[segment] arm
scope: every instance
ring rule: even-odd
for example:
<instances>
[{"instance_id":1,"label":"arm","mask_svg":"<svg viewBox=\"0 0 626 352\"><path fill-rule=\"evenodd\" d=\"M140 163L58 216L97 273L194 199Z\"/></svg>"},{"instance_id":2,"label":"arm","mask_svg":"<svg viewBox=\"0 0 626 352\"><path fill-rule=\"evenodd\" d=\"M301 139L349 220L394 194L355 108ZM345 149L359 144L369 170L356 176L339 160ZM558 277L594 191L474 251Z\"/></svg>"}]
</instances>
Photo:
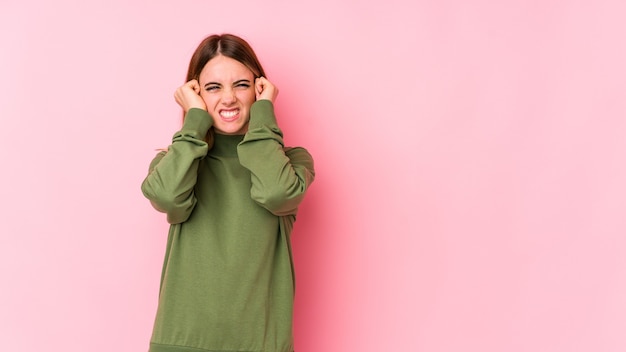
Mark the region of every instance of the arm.
<instances>
[{"instance_id":1,"label":"arm","mask_svg":"<svg viewBox=\"0 0 626 352\"><path fill-rule=\"evenodd\" d=\"M195 207L196 201L194 190L197 179L197 174L199 162L208 153L208 146L204 139L208 130L212 124L212 120L206 111L198 108L191 108L187 113L181 130L174 134L172 143L169 147L167 152L160 152L152 161L148 175L143 182L141 188L143 193L151 202L154 208L167 214L167 221L172 224L186 221Z\"/></svg>"},{"instance_id":2,"label":"arm","mask_svg":"<svg viewBox=\"0 0 626 352\"><path fill-rule=\"evenodd\" d=\"M277 125L272 102L268 100L259 100L252 105L249 128L243 140L238 147L238 153L241 164L251 171L251 196L253 200L274 214L280 216L291 214L295 215L298 207L314 178L314 168L312 156L304 148L284 148L282 132Z\"/></svg>"}]
</instances>

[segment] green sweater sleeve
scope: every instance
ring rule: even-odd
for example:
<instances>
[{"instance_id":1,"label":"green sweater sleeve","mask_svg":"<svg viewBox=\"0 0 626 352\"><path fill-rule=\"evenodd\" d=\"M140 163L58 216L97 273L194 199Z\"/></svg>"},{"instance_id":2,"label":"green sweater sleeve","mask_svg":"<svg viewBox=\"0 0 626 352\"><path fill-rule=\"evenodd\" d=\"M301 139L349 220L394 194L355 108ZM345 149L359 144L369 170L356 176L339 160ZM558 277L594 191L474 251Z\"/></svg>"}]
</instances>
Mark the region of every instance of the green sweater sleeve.
<instances>
[{"instance_id":1,"label":"green sweater sleeve","mask_svg":"<svg viewBox=\"0 0 626 352\"><path fill-rule=\"evenodd\" d=\"M243 140L238 146L238 154L241 164L251 172L251 196L253 200L274 214L280 216L296 214L298 206L315 176L312 156L303 148L284 148L282 132L277 125L272 102L268 100L259 100L252 105L250 121L248 131Z\"/></svg>"},{"instance_id":2,"label":"green sweater sleeve","mask_svg":"<svg viewBox=\"0 0 626 352\"><path fill-rule=\"evenodd\" d=\"M198 166L201 159L205 157L208 151L208 146L205 139L208 130L212 124L212 119L205 110L192 108L187 113L181 130L175 133L171 144L166 152L160 152L151 162L149 172L141 187L144 196L149 199L155 209L167 214L167 221L171 224L180 223L187 220L196 204L194 189L197 179Z\"/></svg>"}]
</instances>

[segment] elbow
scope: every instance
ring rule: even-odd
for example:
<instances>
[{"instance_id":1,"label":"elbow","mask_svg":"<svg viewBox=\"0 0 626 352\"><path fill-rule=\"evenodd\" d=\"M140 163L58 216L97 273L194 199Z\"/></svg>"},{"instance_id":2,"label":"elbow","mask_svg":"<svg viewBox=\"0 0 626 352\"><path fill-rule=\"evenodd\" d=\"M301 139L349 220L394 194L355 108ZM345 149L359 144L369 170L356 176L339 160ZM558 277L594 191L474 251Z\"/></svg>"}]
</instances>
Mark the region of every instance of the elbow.
<instances>
[{"instance_id":1,"label":"elbow","mask_svg":"<svg viewBox=\"0 0 626 352\"><path fill-rule=\"evenodd\" d=\"M193 208L193 206L189 206L191 207L183 208L179 208L173 209L167 212L167 222L170 224L176 224L186 222L189 218L192 212Z\"/></svg>"},{"instance_id":2,"label":"elbow","mask_svg":"<svg viewBox=\"0 0 626 352\"><path fill-rule=\"evenodd\" d=\"M160 200L151 200L152 206L158 211L165 213L167 217L167 222L171 224L183 223L188 220L195 206L195 201L191 202L180 203L171 201L166 201L162 199Z\"/></svg>"},{"instance_id":3,"label":"elbow","mask_svg":"<svg viewBox=\"0 0 626 352\"><path fill-rule=\"evenodd\" d=\"M298 206L304 194L304 190L276 187L271 189L266 189L262 192L255 192L254 189L251 193L252 197L255 202L275 215L282 216L292 214L296 214Z\"/></svg>"},{"instance_id":4,"label":"elbow","mask_svg":"<svg viewBox=\"0 0 626 352\"><path fill-rule=\"evenodd\" d=\"M196 204L196 200L192 192L189 194L183 194L171 192L167 192L163 190L159 192L152 192L148 189L142 186L142 191L144 195L150 202L154 208L158 211L166 214L168 223L173 224L185 222L189 217Z\"/></svg>"}]
</instances>

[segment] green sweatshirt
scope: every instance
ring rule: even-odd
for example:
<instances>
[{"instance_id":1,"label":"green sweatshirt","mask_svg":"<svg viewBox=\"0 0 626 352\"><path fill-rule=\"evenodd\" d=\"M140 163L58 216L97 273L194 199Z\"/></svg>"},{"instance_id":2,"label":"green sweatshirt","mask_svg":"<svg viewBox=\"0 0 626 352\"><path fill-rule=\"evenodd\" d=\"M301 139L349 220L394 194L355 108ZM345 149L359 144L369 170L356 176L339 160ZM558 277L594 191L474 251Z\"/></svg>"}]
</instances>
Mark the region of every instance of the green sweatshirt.
<instances>
[{"instance_id":1,"label":"green sweatshirt","mask_svg":"<svg viewBox=\"0 0 626 352\"><path fill-rule=\"evenodd\" d=\"M293 352L292 316L295 285L290 237L298 206L314 178L313 159L304 148L285 148L270 101L262 100L252 104L249 131L244 135L215 135L215 145L209 150L204 138L213 121L205 110L191 108L185 118L182 129L174 135L172 144L167 151L159 153L151 163L149 173L142 185L142 191L156 209L167 214L170 227L162 274L158 307L150 347L151 352L251 351L276 352Z\"/></svg>"}]
</instances>

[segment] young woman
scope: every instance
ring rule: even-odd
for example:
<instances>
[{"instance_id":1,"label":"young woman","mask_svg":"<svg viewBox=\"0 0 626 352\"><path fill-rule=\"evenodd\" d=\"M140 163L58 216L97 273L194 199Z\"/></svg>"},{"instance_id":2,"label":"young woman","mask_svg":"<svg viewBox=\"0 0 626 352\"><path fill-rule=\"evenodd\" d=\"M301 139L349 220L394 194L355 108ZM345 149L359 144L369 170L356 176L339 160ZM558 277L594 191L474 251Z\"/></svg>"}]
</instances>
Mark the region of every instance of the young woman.
<instances>
[{"instance_id":1,"label":"young woman","mask_svg":"<svg viewBox=\"0 0 626 352\"><path fill-rule=\"evenodd\" d=\"M203 40L191 58L186 83L175 91L175 99L185 113L181 130L175 133L168 149L157 154L150 166L148 175L142 184L142 191L156 209L167 214L170 227L162 273L158 307L150 348L150 352L252 351L275 352L293 352L292 321L294 289L294 276L290 238L298 207L314 178L313 159L304 148L288 148L283 145L282 133L277 124L273 106L278 90L265 76L264 71L251 47L242 39L233 35L211 35Z\"/></svg>"}]
</instances>

